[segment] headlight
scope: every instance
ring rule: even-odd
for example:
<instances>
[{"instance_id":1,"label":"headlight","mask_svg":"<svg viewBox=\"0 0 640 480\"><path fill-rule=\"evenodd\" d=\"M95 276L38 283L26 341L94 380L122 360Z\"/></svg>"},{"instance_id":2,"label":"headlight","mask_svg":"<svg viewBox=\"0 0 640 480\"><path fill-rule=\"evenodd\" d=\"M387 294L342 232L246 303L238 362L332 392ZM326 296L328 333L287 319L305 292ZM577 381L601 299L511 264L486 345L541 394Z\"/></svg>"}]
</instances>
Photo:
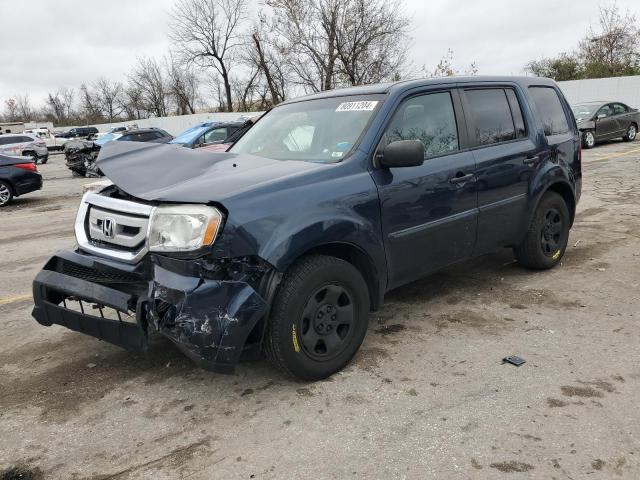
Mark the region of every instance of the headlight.
<instances>
[{"instance_id":1,"label":"headlight","mask_svg":"<svg viewBox=\"0 0 640 480\"><path fill-rule=\"evenodd\" d=\"M211 245L215 240L222 223L222 215L217 208L200 205L178 205L174 206L161 206L156 208L151 218L149 230L149 251L164 252L175 252L196 250L204 246Z\"/></svg>"}]
</instances>

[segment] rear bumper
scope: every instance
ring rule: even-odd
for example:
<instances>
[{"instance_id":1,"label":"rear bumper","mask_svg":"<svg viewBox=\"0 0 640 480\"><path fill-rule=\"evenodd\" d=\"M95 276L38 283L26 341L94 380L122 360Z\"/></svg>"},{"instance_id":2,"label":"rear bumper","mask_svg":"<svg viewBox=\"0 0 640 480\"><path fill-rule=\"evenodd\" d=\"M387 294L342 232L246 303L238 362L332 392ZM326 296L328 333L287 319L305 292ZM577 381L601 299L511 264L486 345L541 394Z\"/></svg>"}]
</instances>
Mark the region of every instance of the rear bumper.
<instances>
[{"instance_id":1,"label":"rear bumper","mask_svg":"<svg viewBox=\"0 0 640 480\"><path fill-rule=\"evenodd\" d=\"M15 188L17 196L22 195L38 190L42 189L43 183L42 176L39 174L34 172L29 175L22 176L19 180L15 182Z\"/></svg>"},{"instance_id":2,"label":"rear bumper","mask_svg":"<svg viewBox=\"0 0 640 480\"><path fill-rule=\"evenodd\" d=\"M79 252L63 251L51 258L33 282L34 318L41 324L47 326L55 324L95 337L134 352L146 352L148 348L148 335L157 331L170 339L190 358L202 368L223 373L232 372L242 353L249 334L266 313L267 305L261 296L246 282L221 278L203 278L199 261L179 261L150 256L138 265L126 265Z\"/></svg>"}]
</instances>

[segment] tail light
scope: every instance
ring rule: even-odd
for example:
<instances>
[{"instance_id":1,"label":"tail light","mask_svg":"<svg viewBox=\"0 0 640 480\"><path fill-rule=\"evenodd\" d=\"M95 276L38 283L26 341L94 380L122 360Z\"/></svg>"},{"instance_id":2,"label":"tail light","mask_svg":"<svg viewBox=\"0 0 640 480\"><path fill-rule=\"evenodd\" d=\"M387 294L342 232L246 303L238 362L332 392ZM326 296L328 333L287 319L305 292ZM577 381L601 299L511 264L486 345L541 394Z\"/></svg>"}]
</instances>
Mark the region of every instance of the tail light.
<instances>
[{"instance_id":1,"label":"tail light","mask_svg":"<svg viewBox=\"0 0 640 480\"><path fill-rule=\"evenodd\" d=\"M37 172L37 167L35 163L21 163L19 164L14 164L13 166L17 168L18 168L35 172Z\"/></svg>"}]
</instances>

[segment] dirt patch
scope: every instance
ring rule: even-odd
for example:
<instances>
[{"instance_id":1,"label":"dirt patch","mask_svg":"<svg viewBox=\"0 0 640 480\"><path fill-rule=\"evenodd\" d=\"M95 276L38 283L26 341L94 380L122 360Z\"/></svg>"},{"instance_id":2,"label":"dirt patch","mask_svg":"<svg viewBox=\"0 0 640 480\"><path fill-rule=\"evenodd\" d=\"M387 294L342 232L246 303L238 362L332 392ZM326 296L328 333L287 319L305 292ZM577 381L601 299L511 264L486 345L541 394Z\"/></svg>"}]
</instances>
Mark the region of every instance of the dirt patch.
<instances>
[{"instance_id":1,"label":"dirt patch","mask_svg":"<svg viewBox=\"0 0 640 480\"><path fill-rule=\"evenodd\" d=\"M351 364L363 370L371 372L379 368L380 366L380 361L389 357L388 353L385 349L378 347L372 347L366 349L362 348L357 352Z\"/></svg>"},{"instance_id":2,"label":"dirt patch","mask_svg":"<svg viewBox=\"0 0 640 480\"><path fill-rule=\"evenodd\" d=\"M32 468L22 465L17 465L0 472L0 480L40 480L44 479L43 472L38 468Z\"/></svg>"},{"instance_id":3,"label":"dirt patch","mask_svg":"<svg viewBox=\"0 0 640 480\"><path fill-rule=\"evenodd\" d=\"M404 325L400 324L394 324L390 325L384 325L381 327L375 330L375 334L379 334L384 336L394 334L405 330L406 328Z\"/></svg>"},{"instance_id":4,"label":"dirt patch","mask_svg":"<svg viewBox=\"0 0 640 480\"><path fill-rule=\"evenodd\" d=\"M450 328L456 328L473 329L489 335L497 335L508 326L506 322L501 318L486 314L481 314L471 310L463 310L452 312L442 314L435 319L435 326L437 333L439 333Z\"/></svg>"},{"instance_id":5,"label":"dirt patch","mask_svg":"<svg viewBox=\"0 0 640 480\"><path fill-rule=\"evenodd\" d=\"M600 471L605 466L606 462L600 459L597 459L591 462L592 469Z\"/></svg>"},{"instance_id":6,"label":"dirt patch","mask_svg":"<svg viewBox=\"0 0 640 480\"><path fill-rule=\"evenodd\" d=\"M563 395L571 397L575 396L585 398L595 398L593 397L601 398L604 396L602 392L591 387L587 386L562 386L561 389Z\"/></svg>"},{"instance_id":7,"label":"dirt patch","mask_svg":"<svg viewBox=\"0 0 640 480\"><path fill-rule=\"evenodd\" d=\"M550 408L560 408L569 405L569 403L558 399L552 398L547 398L547 403Z\"/></svg>"},{"instance_id":8,"label":"dirt patch","mask_svg":"<svg viewBox=\"0 0 640 480\"><path fill-rule=\"evenodd\" d=\"M511 461L507 462L490 463L490 467L498 470L504 473L521 472L525 472L535 469L532 465L522 462L516 461Z\"/></svg>"},{"instance_id":9,"label":"dirt patch","mask_svg":"<svg viewBox=\"0 0 640 480\"><path fill-rule=\"evenodd\" d=\"M183 356L167 341L159 342L153 347L148 358L137 356L116 347L100 345L102 353L96 356L95 352L99 341L77 334L64 335L65 340L44 345L38 344L20 349L10 357L8 352L0 358L0 364L22 363L25 358L27 363L47 364L57 357L62 359L59 363L36 373L15 378L0 375L0 406L2 410L27 404L41 408L42 419L58 422L64 422L78 414L84 404L97 401L115 388L132 379L139 379L139 383L150 384L162 382L173 376L182 374L196 368L187 358ZM65 347L68 338L72 338L78 348ZM29 357L28 351L34 355Z\"/></svg>"}]
</instances>

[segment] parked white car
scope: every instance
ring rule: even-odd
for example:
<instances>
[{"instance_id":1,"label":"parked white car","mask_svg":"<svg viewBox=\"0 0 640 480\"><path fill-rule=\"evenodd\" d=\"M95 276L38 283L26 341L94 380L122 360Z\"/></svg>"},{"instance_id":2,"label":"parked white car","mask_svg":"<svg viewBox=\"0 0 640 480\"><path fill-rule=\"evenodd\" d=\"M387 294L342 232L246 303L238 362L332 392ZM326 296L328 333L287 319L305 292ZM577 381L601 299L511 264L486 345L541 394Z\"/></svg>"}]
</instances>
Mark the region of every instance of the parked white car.
<instances>
[{"instance_id":1,"label":"parked white car","mask_svg":"<svg viewBox=\"0 0 640 480\"><path fill-rule=\"evenodd\" d=\"M63 149L63 144L68 140L65 138L61 138L55 137L53 133L47 128L42 128L26 130L25 129L25 133L35 135L39 138L44 141L49 151L57 151Z\"/></svg>"},{"instance_id":2,"label":"parked white car","mask_svg":"<svg viewBox=\"0 0 640 480\"><path fill-rule=\"evenodd\" d=\"M6 134L0 135L0 154L31 157L36 164L39 161L43 164L47 163L49 153L46 143L35 134L24 133L20 134Z\"/></svg>"}]
</instances>

